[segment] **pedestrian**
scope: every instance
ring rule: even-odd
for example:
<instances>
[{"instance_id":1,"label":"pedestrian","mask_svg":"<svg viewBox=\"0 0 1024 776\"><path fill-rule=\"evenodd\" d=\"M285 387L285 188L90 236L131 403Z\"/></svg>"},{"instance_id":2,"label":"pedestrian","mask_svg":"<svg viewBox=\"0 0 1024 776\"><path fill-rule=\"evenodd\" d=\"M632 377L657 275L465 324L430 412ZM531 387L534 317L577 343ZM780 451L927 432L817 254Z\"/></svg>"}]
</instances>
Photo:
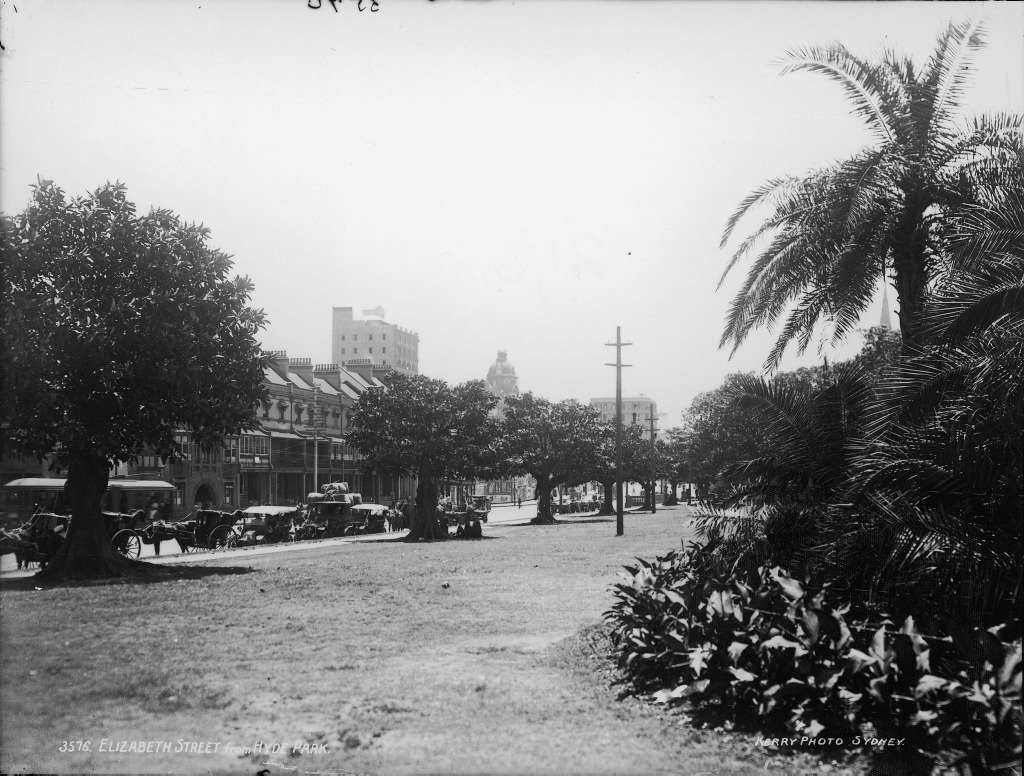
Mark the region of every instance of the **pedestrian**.
<instances>
[{"instance_id":1,"label":"pedestrian","mask_svg":"<svg viewBox=\"0 0 1024 776\"><path fill-rule=\"evenodd\" d=\"M159 520L161 511L161 505L158 501L154 499L149 506L148 515L149 524L151 525ZM156 556L160 556L160 545L161 543L159 539L153 540L154 552Z\"/></svg>"},{"instance_id":2,"label":"pedestrian","mask_svg":"<svg viewBox=\"0 0 1024 776\"><path fill-rule=\"evenodd\" d=\"M522 500L521 497L517 497L517 508L521 509L522 504Z\"/></svg>"}]
</instances>

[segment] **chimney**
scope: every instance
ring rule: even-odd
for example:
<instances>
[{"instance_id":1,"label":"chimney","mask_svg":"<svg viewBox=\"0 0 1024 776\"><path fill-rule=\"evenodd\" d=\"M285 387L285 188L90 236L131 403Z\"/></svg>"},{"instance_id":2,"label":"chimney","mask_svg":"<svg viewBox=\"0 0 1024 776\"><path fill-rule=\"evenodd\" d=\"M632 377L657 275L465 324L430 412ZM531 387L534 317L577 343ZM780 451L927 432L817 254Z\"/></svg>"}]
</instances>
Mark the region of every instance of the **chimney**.
<instances>
[{"instance_id":1,"label":"chimney","mask_svg":"<svg viewBox=\"0 0 1024 776\"><path fill-rule=\"evenodd\" d=\"M268 356L268 366L279 376L284 380L288 380L288 374L289 360L286 351L271 351Z\"/></svg>"},{"instance_id":2,"label":"chimney","mask_svg":"<svg viewBox=\"0 0 1024 776\"><path fill-rule=\"evenodd\" d=\"M321 379L328 383L336 390L341 390L341 367L337 364L318 364L313 370L313 374L316 378Z\"/></svg>"},{"instance_id":3,"label":"chimney","mask_svg":"<svg viewBox=\"0 0 1024 776\"><path fill-rule=\"evenodd\" d=\"M293 358L288 360L290 371L298 376L312 386L313 374L313 368L310 358Z\"/></svg>"}]
</instances>

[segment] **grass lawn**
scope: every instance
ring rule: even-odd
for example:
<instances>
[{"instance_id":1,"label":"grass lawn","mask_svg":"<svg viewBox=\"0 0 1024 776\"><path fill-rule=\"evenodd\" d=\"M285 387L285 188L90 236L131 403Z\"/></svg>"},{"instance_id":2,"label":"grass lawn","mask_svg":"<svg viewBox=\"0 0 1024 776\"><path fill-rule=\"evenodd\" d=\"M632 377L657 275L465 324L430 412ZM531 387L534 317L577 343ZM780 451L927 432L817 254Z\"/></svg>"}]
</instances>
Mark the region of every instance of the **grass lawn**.
<instances>
[{"instance_id":1,"label":"grass lawn","mask_svg":"<svg viewBox=\"0 0 1024 776\"><path fill-rule=\"evenodd\" d=\"M397 539L317 545L284 553L211 555L186 578L141 584L64 587L44 590L8 585L2 590L2 698L0 772L247 773L425 773L812 773L835 769L807 754L784 758L756 744L756 735L694 729L684 718L620 694L599 623L612 600L608 589L624 564L670 551L692 537L686 506L626 517L624 537L615 537L615 518L572 517L555 526L486 526L484 540L410 545ZM89 751L60 751L64 742L89 742ZM135 741L158 751L128 752Z\"/></svg>"}]
</instances>

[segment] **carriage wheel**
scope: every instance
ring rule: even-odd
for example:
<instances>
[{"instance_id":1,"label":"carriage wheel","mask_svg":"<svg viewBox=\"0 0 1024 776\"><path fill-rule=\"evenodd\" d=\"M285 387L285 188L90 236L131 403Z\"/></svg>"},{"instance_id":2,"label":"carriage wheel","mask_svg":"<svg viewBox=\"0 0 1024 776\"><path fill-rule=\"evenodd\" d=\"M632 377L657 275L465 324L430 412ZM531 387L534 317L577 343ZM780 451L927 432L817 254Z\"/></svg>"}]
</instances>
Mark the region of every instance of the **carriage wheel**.
<instances>
[{"instance_id":1,"label":"carriage wheel","mask_svg":"<svg viewBox=\"0 0 1024 776\"><path fill-rule=\"evenodd\" d=\"M230 527L225 524L214 529L210 534L208 540L208 547L212 550L225 548L229 546L230 531Z\"/></svg>"},{"instance_id":2,"label":"carriage wheel","mask_svg":"<svg viewBox=\"0 0 1024 776\"><path fill-rule=\"evenodd\" d=\"M122 529L114 534L111 539L112 544L115 550L120 554L125 557L134 559L139 557L142 543L138 534L134 531L130 529Z\"/></svg>"}]
</instances>

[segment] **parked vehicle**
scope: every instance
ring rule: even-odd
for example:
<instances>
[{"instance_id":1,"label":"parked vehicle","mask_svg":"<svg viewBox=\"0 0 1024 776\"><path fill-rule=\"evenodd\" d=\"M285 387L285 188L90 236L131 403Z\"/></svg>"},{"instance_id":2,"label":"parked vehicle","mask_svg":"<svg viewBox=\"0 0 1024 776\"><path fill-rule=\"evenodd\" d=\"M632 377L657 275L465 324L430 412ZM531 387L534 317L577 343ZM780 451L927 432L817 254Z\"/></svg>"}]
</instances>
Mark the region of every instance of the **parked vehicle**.
<instances>
[{"instance_id":1,"label":"parked vehicle","mask_svg":"<svg viewBox=\"0 0 1024 776\"><path fill-rule=\"evenodd\" d=\"M29 502L37 505L26 521L13 529L3 530L0 554L14 553L20 562L35 562L45 565L60 547L71 520L64 492L66 480L62 478L21 478L9 482L4 486L5 500L13 509L8 514L7 520L17 517ZM139 556L143 539L140 531L147 524L147 516L144 506L176 489L170 483L154 480L111 479L101 502L106 531L115 550L126 557L135 558Z\"/></svg>"},{"instance_id":2,"label":"parked vehicle","mask_svg":"<svg viewBox=\"0 0 1024 776\"><path fill-rule=\"evenodd\" d=\"M237 512L238 517L232 525L216 529L215 541L219 541L219 536L227 528L223 546L228 548L235 547L245 547L261 544L274 544L295 541L295 520L301 516L298 507L256 506Z\"/></svg>"},{"instance_id":3,"label":"parked vehicle","mask_svg":"<svg viewBox=\"0 0 1024 776\"><path fill-rule=\"evenodd\" d=\"M380 504L355 504L350 509L350 519L344 534L349 536L354 535L382 533L386 531L386 521L390 511L388 507Z\"/></svg>"},{"instance_id":4,"label":"parked vehicle","mask_svg":"<svg viewBox=\"0 0 1024 776\"><path fill-rule=\"evenodd\" d=\"M19 564L38 563L44 566L57 551L62 543L71 517L40 511L33 515L22 525L9 531L5 530L0 531L0 554L16 554Z\"/></svg>"},{"instance_id":5,"label":"parked vehicle","mask_svg":"<svg viewBox=\"0 0 1024 776\"><path fill-rule=\"evenodd\" d=\"M304 533L311 533L315 530L321 532L323 538L331 538L345 535L352 521L352 508L362 503L361 494L348 492L347 483L333 483L323 486L324 493L311 493L307 495L305 523L315 525L316 529L306 528Z\"/></svg>"},{"instance_id":6,"label":"parked vehicle","mask_svg":"<svg viewBox=\"0 0 1024 776\"><path fill-rule=\"evenodd\" d=\"M179 546L183 554L203 549L217 549L225 547L232 525L242 517L241 511L228 512L198 509L183 521L170 521L158 520L147 525L139 534L143 543L150 544L174 540Z\"/></svg>"}]
</instances>

